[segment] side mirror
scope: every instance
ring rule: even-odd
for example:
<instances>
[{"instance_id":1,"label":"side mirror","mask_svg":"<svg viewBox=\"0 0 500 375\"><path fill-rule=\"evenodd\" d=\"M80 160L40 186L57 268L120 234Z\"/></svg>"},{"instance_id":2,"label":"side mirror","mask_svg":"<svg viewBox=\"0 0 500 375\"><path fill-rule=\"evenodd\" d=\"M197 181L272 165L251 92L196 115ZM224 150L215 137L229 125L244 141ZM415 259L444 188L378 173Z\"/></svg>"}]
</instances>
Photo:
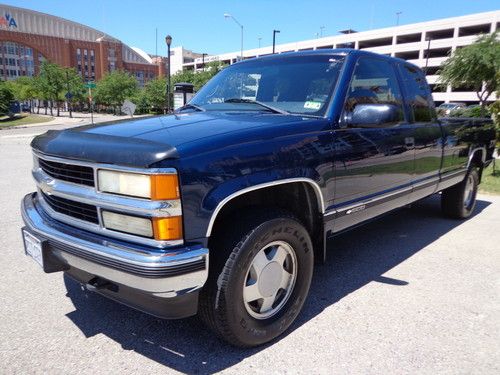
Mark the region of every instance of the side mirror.
<instances>
[{"instance_id":1,"label":"side mirror","mask_svg":"<svg viewBox=\"0 0 500 375\"><path fill-rule=\"evenodd\" d=\"M346 114L344 119L347 125L351 127L375 127L385 125L397 124L401 119L401 110L398 106L391 104L376 104L370 103L368 104L357 104L352 112Z\"/></svg>"}]
</instances>

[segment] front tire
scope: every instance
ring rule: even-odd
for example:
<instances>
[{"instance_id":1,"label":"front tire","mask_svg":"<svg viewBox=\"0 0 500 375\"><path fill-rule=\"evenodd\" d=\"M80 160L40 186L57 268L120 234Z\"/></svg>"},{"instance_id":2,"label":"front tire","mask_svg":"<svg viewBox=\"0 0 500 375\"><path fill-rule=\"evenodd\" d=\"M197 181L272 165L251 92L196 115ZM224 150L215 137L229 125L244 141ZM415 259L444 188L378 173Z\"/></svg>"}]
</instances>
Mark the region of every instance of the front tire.
<instances>
[{"instance_id":1,"label":"front tire","mask_svg":"<svg viewBox=\"0 0 500 375\"><path fill-rule=\"evenodd\" d=\"M223 339L236 346L243 347L253 347L270 341L284 332L297 317L307 296L312 278L314 260L312 244L308 232L300 222L288 213L277 210L259 214L252 214L239 220L226 222L227 227L239 229L231 239L223 235L211 250L211 269L208 281L200 297L200 315L203 321Z\"/></svg>"},{"instance_id":2,"label":"front tire","mask_svg":"<svg viewBox=\"0 0 500 375\"><path fill-rule=\"evenodd\" d=\"M441 203L442 211L446 216L457 219L464 219L470 217L475 207L479 181L479 176L476 168L471 168L462 182L445 190L442 192Z\"/></svg>"}]
</instances>

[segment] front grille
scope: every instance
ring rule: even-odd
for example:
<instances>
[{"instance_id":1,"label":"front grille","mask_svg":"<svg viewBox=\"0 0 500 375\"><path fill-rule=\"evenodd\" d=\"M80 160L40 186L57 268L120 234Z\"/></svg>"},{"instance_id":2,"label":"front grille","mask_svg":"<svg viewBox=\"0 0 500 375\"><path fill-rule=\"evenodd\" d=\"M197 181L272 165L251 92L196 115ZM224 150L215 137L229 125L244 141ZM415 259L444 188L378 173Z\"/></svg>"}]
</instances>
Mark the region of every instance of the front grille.
<instances>
[{"instance_id":1,"label":"front grille","mask_svg":"<svg viewBox=\"0 0 500 375\"><path fill-rule=\"evenodd\" d=\"M84 166L63 163L45 160L39 158L38 160L40 168L46 173L52 177L62 180L79 184L81 184L93 187L95 185L94 178L94 173L93 168Z\"/></svg>"},{"instance_id":2,"label":"front grille","mask_svg":"<svg viewBox=\"0 0 500 375\"><path fill-rule=\"evenodd\" d=\"M49 206L55 211L59 213L67 215L75 218L93 223L98 224L98 217L97 208L94 206L63 198L52 195L49 195L42 193L44 199Z\"/></svg>"}]
</instances>

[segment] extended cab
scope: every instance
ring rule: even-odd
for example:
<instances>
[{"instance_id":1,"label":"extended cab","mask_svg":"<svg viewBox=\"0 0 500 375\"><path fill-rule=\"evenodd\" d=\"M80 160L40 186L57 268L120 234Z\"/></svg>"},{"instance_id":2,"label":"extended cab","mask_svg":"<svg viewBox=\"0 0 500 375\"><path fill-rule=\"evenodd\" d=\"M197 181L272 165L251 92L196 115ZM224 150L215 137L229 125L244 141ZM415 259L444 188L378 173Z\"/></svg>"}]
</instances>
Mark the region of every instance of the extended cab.
<instances>
[{"instance_id":1,"label":"extended cab","mask_svg":"<svg viewBox=\"0 0 500 375\"><path fill-rule=\"evenodd\" d=\"M315 259L325 258L327 239L389 211L440 192L444 214L458 219L471 216L483 168L492 160L494 131L489 120L438 120L425 76L418 67L399 59L356 50L325 50L276 55L244 61L227 67L202 88L192 101L173 115L48 132L33 139L34 168L32 172L38 189L22 201L24 250L48 272L61 271L97 293L162 318L180 318L198 314L219 335L234 345L252 346L268 342L286 330L300 312L308 293Z\"/></svg>"}]
</instances>

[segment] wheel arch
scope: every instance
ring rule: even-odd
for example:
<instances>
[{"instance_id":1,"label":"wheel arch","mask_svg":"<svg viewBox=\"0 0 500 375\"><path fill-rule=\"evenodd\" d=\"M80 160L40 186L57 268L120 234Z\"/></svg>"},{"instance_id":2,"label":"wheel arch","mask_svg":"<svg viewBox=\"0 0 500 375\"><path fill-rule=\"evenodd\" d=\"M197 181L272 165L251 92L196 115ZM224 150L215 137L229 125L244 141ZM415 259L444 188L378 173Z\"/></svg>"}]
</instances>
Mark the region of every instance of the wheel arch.
<instances>
[{"instance_id":1,"label":"wheel arch","mask_svg":"<svg viewBox=\"0 0 500 375\"><path fill-rule=\"evenodd\" d=\"M247 194L256 193L263 193L271 190L265 190L280 187L289 187L295 184L302 184L307 187L313 192L316 202L316 207L319 214L324 214L325 208L324 199L319 185L314 180L307 178L289 178L255 185L244 188L234 192L227 196L219 202L213 212L212 212L206 232L206 237L208 238L212 235L217 219L220 218L222 212L229 207L237 199Z\"/></svg>"}]
</instances>

